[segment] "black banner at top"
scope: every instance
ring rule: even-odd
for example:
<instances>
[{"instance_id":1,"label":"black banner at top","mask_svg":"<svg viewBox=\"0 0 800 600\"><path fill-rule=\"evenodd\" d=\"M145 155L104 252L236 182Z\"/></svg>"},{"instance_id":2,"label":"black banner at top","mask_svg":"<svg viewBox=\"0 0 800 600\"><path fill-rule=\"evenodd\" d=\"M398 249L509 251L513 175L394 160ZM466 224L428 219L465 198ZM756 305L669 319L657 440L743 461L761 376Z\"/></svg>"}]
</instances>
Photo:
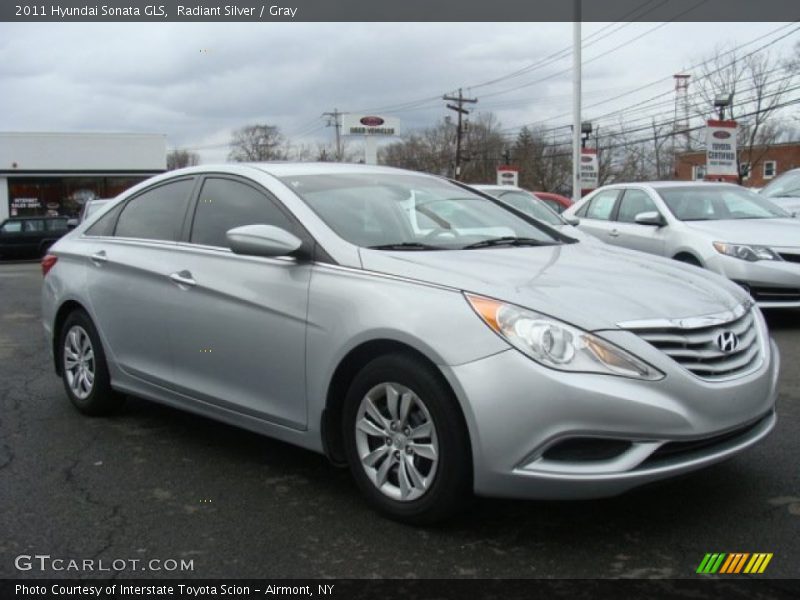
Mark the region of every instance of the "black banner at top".
<instances>
[{"instance_id":1,"label":"black banner at top","mask_svg":"<svg viewBox=\"0 0 800 600\"><path fill-rule=\"evenodd\" d=\"M679 21L692 22L791 21L800 19L800 2L793 0L498 0L297 0L109 0L105 2L92 0L4 0L0 5L0 21L11 22L160 22L190 22L194 21L219 22L544 22L551 21L619 22L630 21L661 22Z\"/></svg>"}]
</instances>

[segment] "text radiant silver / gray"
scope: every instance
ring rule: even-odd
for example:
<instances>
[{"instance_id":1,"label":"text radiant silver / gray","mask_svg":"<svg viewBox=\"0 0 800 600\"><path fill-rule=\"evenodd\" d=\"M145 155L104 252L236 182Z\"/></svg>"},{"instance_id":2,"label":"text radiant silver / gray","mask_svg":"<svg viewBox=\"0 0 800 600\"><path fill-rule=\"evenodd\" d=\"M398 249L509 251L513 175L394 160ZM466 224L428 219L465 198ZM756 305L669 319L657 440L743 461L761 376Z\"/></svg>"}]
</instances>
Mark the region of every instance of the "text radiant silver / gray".
<instances>
[{"instance_id":1,"label":"text radiant silver / gray","mask_svg":"<svg viewBox=\"0 0 800 600\"><path fill-rule=\"evenodd\" d=\"M118 407L123 392L173 405L327 454L337 463L348 464L365 496L388 516L412 522L430 522L451 513L473 491L479 495L537 498L601 497L718 462L756 443L773 429L779 358L760 312L741 289L721 277L663 259L577 241L478 192L439 178L387 168L329 164L261 164L192 168L158 176L130 190L59 241L44 260L43 315L45 328L68 396L81 411L96 415Z\"/></svg>"}]
</instances>

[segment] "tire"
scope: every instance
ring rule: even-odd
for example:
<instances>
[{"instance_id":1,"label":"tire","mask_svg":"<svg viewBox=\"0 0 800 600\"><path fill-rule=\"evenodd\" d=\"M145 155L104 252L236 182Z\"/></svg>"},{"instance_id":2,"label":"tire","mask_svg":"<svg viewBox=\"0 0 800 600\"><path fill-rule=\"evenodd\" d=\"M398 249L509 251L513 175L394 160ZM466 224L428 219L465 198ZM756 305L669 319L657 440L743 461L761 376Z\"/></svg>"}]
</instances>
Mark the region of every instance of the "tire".
<instances>
[{"instance_id":1,"label":"tire","mask_svg":"<svg viewBox=\"0 0 800 600\"><path fill-rule=\"evenodd\" d=\"M82 413L92 416L106 415L118 410L124 402L124 396L111 389L110 378L104 352L97 331L88 315L83 310L76 310L69 314L61 329L58 345L58 358L62 379L67 395L74 406Z\"/></svg>"},{"instance_id":2,"label":"tire","mask_svg":"<svg viewBox=\"0 0 800 600\"><path fill-rule=\"evenodd\" d=\"M392 519L411 524L430 524L451 517L472 498L472 465L469 438L464 419L453 393L432 367L420 360L401 354L391 354L374 359L356 375L346 395L343 416L343 437L347 461L358 486L368 500L376 509Z\"/></svg>"}]
</instances>

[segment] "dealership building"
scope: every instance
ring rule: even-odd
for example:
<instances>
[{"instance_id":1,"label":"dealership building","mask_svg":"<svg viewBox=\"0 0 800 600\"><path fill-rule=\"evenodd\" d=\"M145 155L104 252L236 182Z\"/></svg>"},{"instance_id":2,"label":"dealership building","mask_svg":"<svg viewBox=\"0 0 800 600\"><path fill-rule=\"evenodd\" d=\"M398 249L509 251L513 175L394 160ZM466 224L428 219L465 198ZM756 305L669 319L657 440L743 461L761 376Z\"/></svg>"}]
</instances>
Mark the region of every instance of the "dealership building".
<instances>
[{"instance_id":1,"label":"dealership building","mask_svg":"<svg viewBox=\"0 0 800 600\"><path fill-rule=\"evenodd\" d=\"M0 221L12 216L55 215L77 216L86 200L99 198L111 198L149 177L166 171L166 136L159 134L118 133L19 133L0 133Z\"/></svg>"}]
</instances>

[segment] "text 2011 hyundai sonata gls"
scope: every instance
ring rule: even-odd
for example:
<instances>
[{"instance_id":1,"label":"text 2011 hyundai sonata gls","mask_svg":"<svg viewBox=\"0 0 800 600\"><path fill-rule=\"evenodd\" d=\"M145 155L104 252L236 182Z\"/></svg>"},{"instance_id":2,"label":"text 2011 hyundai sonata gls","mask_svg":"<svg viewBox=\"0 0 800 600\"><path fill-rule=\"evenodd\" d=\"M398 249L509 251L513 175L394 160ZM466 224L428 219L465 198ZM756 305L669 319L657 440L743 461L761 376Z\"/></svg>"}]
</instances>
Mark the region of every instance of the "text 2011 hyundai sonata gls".
<instances>
[{"instance_id":1,"label":"text 2011 hyundai sonata gls","mask_svg":"<svg viewBox=\"0 0 800 600\"><path fill-rule=\"evenodd\" d=\"M779 358L760 311L740 288L710 273L612 247L583 244L470 189L436 177L387 168L332 164L256 164L190 168L158 176L131 189L58 242L44 260L43 319L66 393L79 410L94 415L116 408L125 392L176 406L328 454L337 463L347 463L366 498L388 515L411 522L429 522L447 515L470 494L531 498L601 497L721 461L758 442L773 428Z\"/></svg>"}]
</instances>

